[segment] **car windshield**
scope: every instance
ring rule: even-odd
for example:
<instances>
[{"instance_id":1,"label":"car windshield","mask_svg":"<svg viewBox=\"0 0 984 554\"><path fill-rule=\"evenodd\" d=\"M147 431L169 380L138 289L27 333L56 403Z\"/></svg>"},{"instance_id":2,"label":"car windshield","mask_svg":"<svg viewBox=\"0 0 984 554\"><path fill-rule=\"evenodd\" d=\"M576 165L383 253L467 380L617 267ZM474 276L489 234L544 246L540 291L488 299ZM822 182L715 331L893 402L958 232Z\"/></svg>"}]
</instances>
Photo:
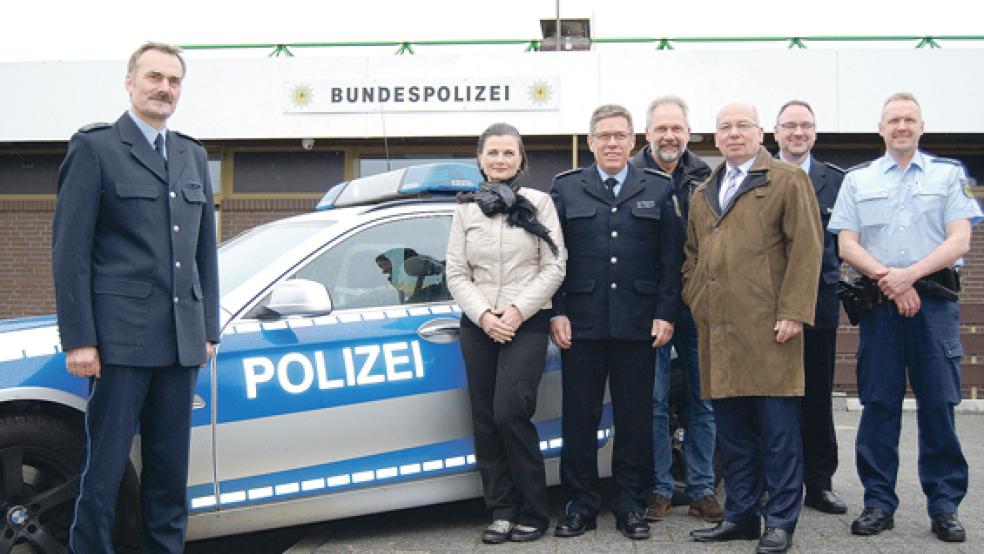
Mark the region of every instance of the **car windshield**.
<instances>
[{"instance_id":1,"label":"car windshield","mask_svg":"<svg viewBox=\"0 0 984 554\"><path fill-rule=\"evenodd\" d=\"M265 225L247 231L223 243L219 248L219 277L221 294L224 295L234 290L251 277L283 255L292 247L335 223L331 220L319 220Z\"/></svg>"}]
</instances>

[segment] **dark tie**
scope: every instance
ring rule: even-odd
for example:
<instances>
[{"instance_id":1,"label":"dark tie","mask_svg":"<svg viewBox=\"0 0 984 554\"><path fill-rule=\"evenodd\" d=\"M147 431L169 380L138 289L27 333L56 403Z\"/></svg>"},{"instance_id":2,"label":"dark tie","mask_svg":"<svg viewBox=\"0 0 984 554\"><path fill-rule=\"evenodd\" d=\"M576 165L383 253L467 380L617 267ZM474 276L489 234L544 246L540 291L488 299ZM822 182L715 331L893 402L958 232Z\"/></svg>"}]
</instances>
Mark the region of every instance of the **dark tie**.
<instances>
[{"instance_id":1,"label":"dark tie","mask_svg":"<svg viewBox=\"0 0 984 554\"><path fill-rule=\"evenodd\" d=\"M155 139L154 144L156 152L158 153L165 168L167 167L167 162L166 158L164 154L164 137L162 133L158 133Z\"/></svg>"},{"instance_id":2,"label":"dark tie","mask_svg":"<svg viewBox=\"0 0 984 554\"><path fill-rule=\"evenodd\" d=\"M609 193L611 199L614 200L615 198L615 188L618 184L617 179L610 177L604 180L604 184Z\"/></svg>"}]
</instances>

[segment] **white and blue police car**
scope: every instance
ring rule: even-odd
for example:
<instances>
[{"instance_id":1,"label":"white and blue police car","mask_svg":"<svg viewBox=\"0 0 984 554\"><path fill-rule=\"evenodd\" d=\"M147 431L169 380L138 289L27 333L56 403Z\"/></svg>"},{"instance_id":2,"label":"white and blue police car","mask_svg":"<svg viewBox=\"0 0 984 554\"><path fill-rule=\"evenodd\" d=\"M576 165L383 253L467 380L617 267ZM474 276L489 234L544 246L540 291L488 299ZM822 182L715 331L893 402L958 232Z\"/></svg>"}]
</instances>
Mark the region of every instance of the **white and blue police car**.
<instances>
[{"instance_id":1,"label":"white and blue police car","mask_svg":"<svg viewBox=\"0 0 984 554\"><path fill-rule=\"evenodd\" d=\"M472 440L467 383L457 339L461 312L446 289L443 261L454 207L454 192L475 189L481 177L475 166L431 163L341 183L331 188L312 213L257 226L220 246L222 340L217 358L199 373L194 405L188 497L190 513L188 539L193 540L457 500L481 495ZM40 552L63 551L78 483L82 423L88 390L87 381L67 374L54 316L0 321L0 554L27 542ZM551 484L557 482L561 437L561 384L558 352L553 345L547 355L535 418ZM137 527L139 445L136 441L117 507L119 540L128 541ZM599 461L605 474L610 474L611 409L607 403L598 433Z\"/></svg>"}]
</instances>

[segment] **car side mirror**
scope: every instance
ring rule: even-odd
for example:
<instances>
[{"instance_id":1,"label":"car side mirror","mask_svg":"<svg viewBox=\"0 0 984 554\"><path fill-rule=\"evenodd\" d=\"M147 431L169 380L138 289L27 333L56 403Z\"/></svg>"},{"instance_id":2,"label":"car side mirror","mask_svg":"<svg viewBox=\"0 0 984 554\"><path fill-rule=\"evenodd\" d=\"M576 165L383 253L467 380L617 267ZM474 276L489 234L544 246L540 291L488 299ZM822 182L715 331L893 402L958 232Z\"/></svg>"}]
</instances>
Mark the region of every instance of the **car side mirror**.
<instances>
[{"instance_id":1,"label":"car side mirror","mask_svg":"<svg viewBox=\"0 0 984 554\"><path fill-rule=\"evenodd\" d=\"M276 284L271 293L266 309L282 317L296 315L311 316L328 314L332 309L332 303L328 292L323 284L315 281L303 279L292 279Z\"/></svg>"}]
</instances>

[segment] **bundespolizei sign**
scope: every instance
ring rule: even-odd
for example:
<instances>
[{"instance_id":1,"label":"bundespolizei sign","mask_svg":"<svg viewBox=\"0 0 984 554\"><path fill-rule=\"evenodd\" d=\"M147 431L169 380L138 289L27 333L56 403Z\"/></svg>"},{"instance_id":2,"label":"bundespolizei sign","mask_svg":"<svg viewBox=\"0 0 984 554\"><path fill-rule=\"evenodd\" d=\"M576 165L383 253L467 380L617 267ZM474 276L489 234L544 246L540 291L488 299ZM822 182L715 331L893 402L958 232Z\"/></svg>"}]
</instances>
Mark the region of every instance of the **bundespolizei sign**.
<instances>
[{"instance_id":1,"label":"bundespolizei sign","mask_svg":"<svg viewBox=\"0 0 984 554\"><path fill-rule=\"evenodd\" d=\"M354 113L401 112L505 111L550 111L559 109L559 79L555 77L512 77L503 79L461 80L405 80L369 81L299 80L285 81L283 88L283 104L285 113Z\"/></svg>"}]
</instances>

